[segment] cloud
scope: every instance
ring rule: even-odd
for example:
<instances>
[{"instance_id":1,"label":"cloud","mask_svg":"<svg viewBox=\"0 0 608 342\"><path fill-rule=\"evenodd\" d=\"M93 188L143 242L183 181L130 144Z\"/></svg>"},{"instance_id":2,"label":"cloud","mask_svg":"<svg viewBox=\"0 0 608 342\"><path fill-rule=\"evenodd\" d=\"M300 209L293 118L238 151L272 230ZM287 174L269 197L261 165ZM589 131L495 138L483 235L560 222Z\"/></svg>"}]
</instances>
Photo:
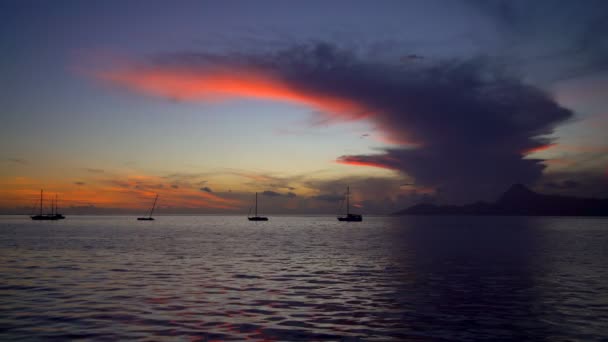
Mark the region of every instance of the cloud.
<instances>
[{"instance_id":1,"label":"cloud","mask_svg":"<svg viewBox=\"0 0 608 342\"><path fill-rule=\"evenodd\" d=\"M172 184L171 187L175 189L178 189L179 187L180 186L176 184Z\"/></svg>"},{"instance_id":2,"label":"cloud","mask_svg":"<svg viewBox=\"0 0 608 342\"><path fill-rule=\"evenodd\" d=\"M261 193L261 194L268 197L283 197L294 198L298 196L296 194L292 192L288 192L284 194L277 192L269 190L267 190Z\"/></svg>"},{"instance_id":3,"label":"cloud","mask_svg":"<svg viewBox=\"0 0 608 342\"><path fill-rule=\"evenodd\" d=\"M241 97L264 98L310 106L318 111L319 122L338 122L364 119L370 121L391 145L375 154L337 156L339 163L387 168L412 177L418 186L437 189L447 200L464 201L492 198L513 183L529 184L538 180L545 166L539 160L526 157L528 153L546 148L551 142L548 137L557 125L571 118L573 113L557 104L549 95L511 75L500 65L482 57L465 60L438 60L404 65L398 61L393 64L362 59L354 52L325 43L296 46L269 54L246 54L212 55L201 53L184 53L161 56L149 63L99 72L98 78L141 92L173 99L207 101Z\"/></svg>"},{"instance_id":4,"label":"cloud","mask_svg":"<svg viewBox=\"0 0 608 342\"><path fill-rule=\"evenodd\" d=\"M321 195L313 196L312 198L315 200L317 200L329 202L338 202L344 199L344 197L343 195L331 194L323 194Z\"/></svg>"},{"instance_id":5,"label":"cloud","mask_svg":"<svg viewBox=\"0 0 608 342\"><path fill-rule=\"evenodd\" d=\"M414 54L407 54L409 55L402 56L400 59L400 61L405 63L410 62L414 62L419 61L424 59L424 57L420 55Z\"/></svg>"},{"instance_id":6,"label":"cloud","mask_svg":"<svg viewBox=\"0 0 608 342\"><path fill-rule=\"evenodd\" d=\"M82 186L86 184L86 183L81 181L77 181L73 183L76 185L81 186Z\"/></svg>"},{"instance_id":7,"label":"cloud","mask_svg":"<svg viewBox=\"0 0 608 342\"><path fill-rule=\"evenodd\" d=\"M145 199L149 200L154 198L155 194L159 194L160 199L165 206L169 206L174 209L186 209L192 212L199 210L207 211L212 209L223 210L231 210L238 209L241 203L239 198L230 198L204 190L190 183L184 182L179 184L180 191L169 191L175 186L166 186L161 183L167 177L162 177L150 175L138 174L140 175L123 175L119 177L113 177L101 181L101 187L98 192L104 192L112 195L113 198L129 198L131 203L126 205L131 207L134 203L141 203ZM132 200L137 197L137 202Z\"/></svg>"},{"instance_id":8,"label":"cloud","mask_svg":"<svg viewBox=\"0 0 608 342\"><path fill-rule=\"evenodd\" d=\"M586 171L582 170L575 173L567 171L561 171L549 174L545 177L546 181L536 187L539 192L583 197L608 198L608 173L598 173L594 171Z\"/></svg>"},{"instance_id":9,"label":"cloud","mask_svg":"<svg viewBox=\"0 0 608 342\"><path fill-rule=\"evenodd\" d=\"M210 189L212 188L206 187L201 187L200 190L206 192L211 193L214 192Z\"/></svg>"},{"instance_id":10,"label":"cloud","mask_svg":"<svg viewBox=\"0 0 608 342\"><path fill-rule=\"evenodd\" d=\"M28 161L24 159L20 158L7 158L6 160L9 162L22 165L27 165L28 163Z\"/></svg>"},{"instance_id":11,"label":"cloud","mask_svg":"<svg viewBox=\"0 0 608 342\"><path fill-rule=\"evenodd\" d=\"M580 183L576 181L572 180L566 180L562 182L548 182L544 184L545 187L557 189L572 189L576 188L580 186Z\"/></svg>"},{"instance_id":12,"label":"cloud","mask_svg":"<svg viewBox=\"0 0 608 342\"><path fill-rule=\"evenodd\" d=\"M281 196L281 194L277 192L268 190L263 192L262 191L262 195L270 197L276 197Z\"/></svg>"},{"instance_id":13,"label":"cloud","mask_svg":"<svg viewBox=\"0 0 608 342\"><path fill-rule=\"evenodd\" d=\"M365 209L365 213L378 213L385 214L393 212L421 202L435 202L439 199L438 194L428 188L410 183L410 186L405 187L401 187L406 180L402 177L372 177L350 176L337 179L317 180L312 180L306 183L307 187L315 189L321 195L313 196L310 199L314 201L319 201L332 204L327 208L335 212L337 207L336 204L344 200L347 186L350 186L350 196L351 204L357 204L362 205Z\"/></svg>"}]
</instances>

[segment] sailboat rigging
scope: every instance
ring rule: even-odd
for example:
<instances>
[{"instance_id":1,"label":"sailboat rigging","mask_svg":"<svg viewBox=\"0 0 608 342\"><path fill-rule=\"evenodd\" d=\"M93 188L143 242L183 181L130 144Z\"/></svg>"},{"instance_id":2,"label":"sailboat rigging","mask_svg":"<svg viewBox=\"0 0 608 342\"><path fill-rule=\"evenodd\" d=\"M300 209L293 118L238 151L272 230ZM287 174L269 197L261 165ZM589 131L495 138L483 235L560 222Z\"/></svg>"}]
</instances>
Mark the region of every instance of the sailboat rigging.
<instances>
[{"instance_id":1,"label":"sailboat rigging","mask_svg":"<svg viewBox=\"0 0 608 342\"><path fill-rule=\"evenodd\" d=\"M268 219L269 218L265 217L258 216L258 194L256 191L255 198L255 214L253 217L248 215L248 220L251 221L268 221Z\"/></svg>"},{"instance_id":2,"label":"sailboat rigging","mask_svg":"<svg viewBox=\"0 0 608 342\"><path fill-rule=\"evenodd\" d=\"M55 195L54 210L53 216L57 219L65 219L65 216L59 213L58 204L58 199L57 195Z\"/></svg>"},{"instance_id":3,"label":"sailboat rigging","mask_svg":"<svg viewBox=\"0 0 608 342\"><path fill-rule=\"evenodd\" d=\"M151 221L155 220L152 216L154 210L157 202L158 196L158 194L157 193L152 207L150 211L148 216L146 217L138 217L137 220L146 221Z\"/></svg>"},{"instance_id":4,"label":"sailboat rigging","mask_svg":"<svg viewBox=\"0 0 608 342\"><path fill-rule=\"evenodd\" d=\"M350 213L349 206L349 197L350 195L349 186L347 186L346 199L346 216L340 216L336 218L340 221L353 222L361 222L362 220L362 215L358 214Z\"/></svg>"},{"instance_id":5,"label":"sailboat rigging","mask_svg":"<svg viewBox=\"0 0 608 342\"><path fill-rule=\"evenodd\" d=\"M55 220L62 219L66 218L62 215L55 212L55 206L56 205L52 204L52 211L51 213L43 214L43 190L41 189L40 195L40 199L39 214L30 216L32 220Z\"/></svg>"}]
</instances>

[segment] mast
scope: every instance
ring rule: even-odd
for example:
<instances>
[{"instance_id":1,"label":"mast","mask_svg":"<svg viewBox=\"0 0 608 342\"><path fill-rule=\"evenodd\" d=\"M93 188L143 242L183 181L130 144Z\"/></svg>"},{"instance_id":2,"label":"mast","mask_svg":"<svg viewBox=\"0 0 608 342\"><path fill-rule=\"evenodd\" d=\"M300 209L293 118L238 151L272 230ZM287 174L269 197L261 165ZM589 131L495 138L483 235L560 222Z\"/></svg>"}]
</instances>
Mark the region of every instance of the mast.
<instances>
[{"instance_id":1,"label":"mast","mask_svg":"<svg viewBox=\"0 0 608 342\"><path fill-rule=\"evenodd\" d=\"M43 199L43 191L41 188L40 201L40 215L42 215Z\"/></svg>"},{"instance_id":2,"label":"mast","mask_svg":"<svg viewBox=\"0 0 608 342\"><path fill-rule=\"evenodd\" d=\"M347 192L346 197L347 207L346 205L347 211L347 217L349 214L349 186L347 186Z\"/></svg>"},{"instance_id":3,"label":"mast","mask_svg":"<svg viewBox=\"0 0 608 342\"><path fill-rule=\"evenodd\" d=\"M59 211L58 210L58 196L56 193L55 200L55 213L56 215Z\"/></svg>"},{"instance_id":4,"label":"mast","mask_svg":"<svg viewBox=\"0 0 608 342\"><path fill-rule=\"evenodd\" d=\"M259 216L258 215L258 194L256 191L255 198L255 217Z\"/></svg>"},{"instance_id":5,"label":"mast","mask_svg":"<svg viewBox=\"0 0 608 342\"><path fill-rule=\"evenodd\" d=\"M153 208L152 206L149 216L150 217L152 217L152 214L154 210L155 206L157 202L158 196L158 194L156 194L155 200L153 204Z\"/></svg>"}]
</instances>

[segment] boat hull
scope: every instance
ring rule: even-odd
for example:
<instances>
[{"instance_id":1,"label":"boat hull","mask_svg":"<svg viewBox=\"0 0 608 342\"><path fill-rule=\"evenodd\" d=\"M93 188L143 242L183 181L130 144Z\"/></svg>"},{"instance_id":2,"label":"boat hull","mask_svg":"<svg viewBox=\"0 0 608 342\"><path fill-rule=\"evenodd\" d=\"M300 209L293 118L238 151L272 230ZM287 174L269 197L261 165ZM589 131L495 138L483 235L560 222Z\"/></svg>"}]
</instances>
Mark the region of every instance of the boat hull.
<instances>
[{"instance_id":1,"label":"boat hull","mask_svg":"<svg viewBox=\"0 0 608 342\"><path fill-rule=\"evenodd\" d=\"M30 217L32 218L30 219L35 220L42 220L47 221L52 220L56 220L60 219L56 216L54 215L35 215Z\"/></svg>"},{"instance_id":2,"label":"boat hull","mask_svg":"<svg viewBox=\"0 0 608 342\"><path fill-rule=\"evenodd\" d=\"M155 219L151 217L140 217L138 218L137 219L137 220L142 221L154 221Z\"/></svg>"},{"instance_id":3,"label":"boat hull","mask_svg":"<svg viewBox=\"0 0 608 342\"><path fill-rule=\"evenodd\" d=\"M268 218L266 217L259 217L255 216L257 217L248 217L248 220L251 221L268 221Z\"/></svg>"},{"instance_id":4,"label":"boat hull","mask_svg":"<svg viewBox=\"0 0 608 342\"><path fill-rule=\"evenodd\" d=\"M343 217L337 217L338 221L347 222L362 222L362 216L360 215L351 215L353 214Z\"/></svg>"}]
</instances>

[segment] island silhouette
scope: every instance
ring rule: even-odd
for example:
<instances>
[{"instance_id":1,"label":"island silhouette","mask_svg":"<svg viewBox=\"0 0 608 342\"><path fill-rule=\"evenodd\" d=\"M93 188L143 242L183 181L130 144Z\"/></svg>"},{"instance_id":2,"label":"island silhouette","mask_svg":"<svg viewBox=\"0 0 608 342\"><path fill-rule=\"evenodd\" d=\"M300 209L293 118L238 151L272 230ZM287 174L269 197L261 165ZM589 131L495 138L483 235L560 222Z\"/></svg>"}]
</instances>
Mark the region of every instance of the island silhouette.
<instances>
[{"instance_id":1,"label":"island silhouette","mask_svg":"<svg viewBox=\"0 0 608 342\"><path fill-rule=\"evenodd\" d=\"M403 210L393 213L393 215L497 215L514 216L518 215L525 216L608 216L608 199L585 198L557 195L542 194L533 191L521 184L514 184L493 203L479 201L474 203L462 205L438 205L426 203L414 205Z\"/></svg>"}]
</instances>

